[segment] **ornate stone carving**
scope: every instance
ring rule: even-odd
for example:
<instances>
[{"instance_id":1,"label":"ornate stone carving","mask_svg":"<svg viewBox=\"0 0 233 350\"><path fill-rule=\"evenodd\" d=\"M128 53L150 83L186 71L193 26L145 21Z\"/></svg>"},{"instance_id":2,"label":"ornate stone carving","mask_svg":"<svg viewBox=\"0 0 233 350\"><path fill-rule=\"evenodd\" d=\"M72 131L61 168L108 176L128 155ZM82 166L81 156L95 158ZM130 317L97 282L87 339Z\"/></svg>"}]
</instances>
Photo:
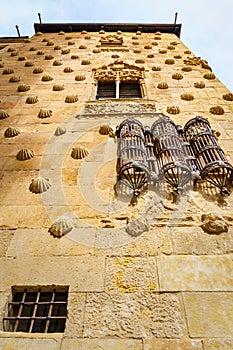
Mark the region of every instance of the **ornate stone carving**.
<instances>
[{"instance_id":1,"label":"ornate stone carving","mask_svg":"<svg viewBox=\"0 0 233 350\"><path fill-rule=\"evenodd\" d=\"M64 90L64 85L58 84L57 84L53 86L53 91L60 91Z\"/></svg>"},{"instance_id":2,"label":"ornate stone carving","mask_svg":"<svg viewBox=\"0 0 233 350\"><path fill-rule=\"evenodd\" d=\"M11 68L7 68L5 69L4 69L2 74L6 74L4 75L8 74L11 74L15 71Z\"/></svg>"},{"instance_id":3,"label":"ornate stone carving","mask_svg":"<svg viewBox=\"0 0 233 350\"><path fill-rule=\"evenodd\" d=\"M72 158L77 159L82 159L86 157L89 153L88 150L80 146L77 147L72 149L71 156Z\"/></svg>"},{"instance_id":4,"label":"ornate stone carving","mask_svg":"<svg viewBox=\"0 0 233 350\"><path fill-rule=\"evenodd\" d=\"M61 217L55 220L55 221L49 229L49 232L55 237L61 237L68 233L72 230L73 226L73 224L71 220L69 218L65 217Z\"/></svg>"},{"instance_id":5,"label":"ornate stone carving","mask_svg":"<svg viewBox=\"0 0 233 350\"><path fill-rule=\"evenodd\" d=\"M78 96L76 95L67 95L65 99L65 102L68 103L74 103L78 101Z\"/></svg>"},{"instance_id":6,"label":"ornate stone carving","mask_svg":"<svg viewBox=\"0 0 233 350\"><path fill-rule=\"evenodd\" d=\"M52 116L52 110L51 110L44 108L42 110L41 108L38 114L38 118L47 118Z\"/></svg>"},{"instance_id":7,"label":"ornate stone carving","mask_svg":"<svg viewBox=\"0 0 233 350\"><path fill-rule=\"evenodd\" d=\"M195 57L195 56L193 57L189 57L184 60L184 63L189 66L198 66L198 65L205 69L207 69L211 71L212 71L211 67L209 66L207 61L199 57Z\"/></svg>"},{"instance_id":8,"label":"ornate stone carving","mask_svg":"<svg viewBox=\"0 0 233 350\"><path fill-rule=\"evenodd\" d=\"M103 66L94 70L93 69L94 74L94 78L100 81L105 81L114 80L118 77L121 81L129 81L136 80L136 81L144 77L144 68L142 68L124 63L122 62L124 61L115 61L114 63L110 64L107 66Z\"/></svg>"},{"instance_id":9,"label":"ornate stone carving","mask_svg":"<svg viewBox=\"0 0 233 350\"><path fill-rule=\"evenodd\" d=\"M204 78L210 80L212 80L216 78L214 73L207 73L203 75Z\"/></svg>"},{"instance_id":10,"label":"ornate stone carving","mask_svg":"<svg viewBox=\"0 0 233 350\"><path fill-rule=\"evenodd\" d=\"M205 83L203 82L195 82L194 85L195 88L201 88L199 89L205 88Z\"/></svg>"},{"instance_id":11,"label":"ornate stone carving","mask_svg":"<svg viewBox=\"0 0 233 350\"><path fill-rule=\"evenodd\" d=\"M116 113L122 114L122 110L124 110L126 114L127 113L133 114L138 113L151 113L156 111L156 107L155 103L142 103L124 102L122 101L119 105L119 102L108 101L107 103L102 104L91 103L87 103L81 115L84 115L89 114L93 115L97 114L101 114Z\"/></svg>"},{"instance_id":12,"label":"ornate stone carving","mask_svg":"<svg viewBox=\"0 0 233 350\"><path fill-rule=\"evenodd\" d=\"M34 157L34 153L33 150L29 150L25 148L26 149L22 149L17 153L16 158L21 161L28 160Z\"/></svg>"},{"instance_id":13,"label":"ornate stone carving","mask_svg":"<svg viewBox=\"0 0 233 350\"><path fill-rule=\"evenodd\" d=\"M162 68L159 66L153 66L152 69L152 71L161 71Z\"/></svg>"},{"instance_id":14,"label":"ornate stone carving","mask_svg":"<svg viewBox=\"0 0 233 350\"><path fill-rule=\"evenodd\" d=\"M37 55L44 55L44 52L43 51L39 51L38 50Z\"/></svg>"},{"instance_id":15,"label":"ornate stone carving","mask_svg":"<svg viewBox=\"0 0 233 350\"><path fill-rule=\"evenodd\" d=\"M219 234L223 232L227 232L229 228L229 224L224 220L224 218L216 214L212 213L207 213L209 214L203 214L201 218L202 222L202 224L200 225L205 232L212 234Z\"/></svg>"},{"instance_id":16,"label":"ornate stone carving","mask_svg":"<svg viewBox=\"0 0 233 350\"><path fill-rule=\"evenodd\" d=\"M53 66L59 66L63 64L60 60L56 60L53 62Z\"/></svg>"},{"instance_id":17,"label":"ornate stone carving","mask_svg":"<svg viewBox=\"0 0 233 350\"><path fill-rule=\"evenodd\" d=\"M183 75L180 73L174 73L172 76L172 78L176 80L180 80L183 79Z\"/></svg>"},{"instance_id":18,"label":"ornate stone carving","mask_svg":"<svg viewBox=\"0 0 233 350\"><path fill-rule=\"evenodd\" d=\"M79 59L79 56L77 55L73 55L72 54L71 59Z\"/></svg>"},{"instance_id":19,"label":"ornate stone carving","mask_svg":"<svg viewBox=\"0 0 233 350\"><path fill-rule=\"evenodd\" d=\"M157 88L162 89L167 89L168 88L168 84L165 82L160 82L162 83L158 83Z\"/></svg>"},{"instance_id":20,"label":"ornate stone carving","mask_svg":"<svg viewBox=\"0 0 233 350\"><path fill-rule=\"evenodd\" d=\"M170 114L174 114L175 115L180 113L180 108L177 106L168 106L167 108L167 112Z\"/></svg>"},{"instance_id":21,"label":"ornate stone carving","mask_svg":"<svg viewBox=\"0 0 233 350\"><path fill-rule=\"evenodd\" d=\"M82 81L86 79L85 75L81 74L79 74L75 76L75 80L78 81Z\"/></svg>"},{"instance_id":22,"label":"ornate stone carving","mask_svg":"<svg viewBox=\"0 0 233 350\"><path fill-rule=\"evenodd\" d=\"M81 61L81 65L87 65L91 64L90 60L86 59L84 59Z\"/></svg>"},{"instance_id":23,"label":"ornate stone carving","mask_svg":"<svg viewBox=\"0 0 233 350\"><path fill-rule=\"evenodd\" d=\"M6 111L2 110L0 110L0 120L3 119L5 119L9 117L10 116Z\"/></svg>"},{"instance_id":24,"label":"ornate stone carving","mask_svg":"<svg viewBox=\"0 0 233 350\"><path fill-rule=\"evenodd\" d=\"M54 46L54 42L52 41L48 41L47 44L47 46Z\"/></svg>"},{"instance_id":25,"label":"ornate stone carving","mask_svg":"<svg viewBox=\"0 0 233 350\"><path fill-rule=\"evenodd\" d=\"M122 45L123 41L123 39L120 35L116 34L109 34L111 35L102 36L100 40L101 45Z\"/></svg>"},{"instance_id":26,"label":"ornate stone carving","mask_svg":"<svg viewBox=\"0 0 233 350\"><path fill-rule=\"evenodd\" d=\"M53 79L54 78L49 75L44 75L41 80L47 82L48 81L52 81Z\"/></svg>"},{"instance_id":27,"label":"ornate stone carving","mask_svg":"<svg viewBox=\"0 0 233 350\"><path fill-rule=\"evenodd\" d=\"M63 71L65 73L70 73L74 71L71 67L65 67Z\"/></svg>"},{"instance_id":28,"label":"ornate stone carving","mask_svg":"<svg viewBox=\"0 0 233 350\"><path fill-rule=\"evenodd\" d=\"M228 93L223 95L223 99L227 101L233 101L233 94L232 93Z\"/></svg>"},{"instance_id":29,"label":"ornate stone carving","mask_svg":"<svg viewBox=\"0 0 233 350\"><path fill-rule=\"evenodd\" d=\"M43 72L43 69L40 67L36 67L33 71L34 74L38 74Z\"/></svg>"},{"instance_id":30,"label":"ornate stone carving","mask_svg":"<svg viewBox=\"0 0 233 350\"><path fill-rule=\"evenodd\" d=\"M14 137L20 134L20 132L17 128L13 127L9 127L5 130L4 135L6 137L10 137L8 138L13 137Z\"/></svg>"},{"instance_id":31,"label":"ornate stone carving","mask_svg":"<svg viewBox=\"0 0 233 350\"><path fill-rule=\"evenodd\" d=\"M51 185L48 178L39 177L34 179L33 179L29 187L30 192L35 193L42 193L47 191L51 186Z\"/></svg>"},{"instance_id":32,"label":"ornate stone carving","mask_svg":"<svg viewBox=\"0 0 233 350\"><path fill-rule=\"evenodd\" d=\"M18 76L12 76L9 80L9 82L19 82L20 81L20 77Z\"/></svg>"},{"instance_id":33,"label":"ornate stone carving","mask_svg":"<svg viewBox=\"0 0 233 350\"><path fill-rule=\"evenodd\" d=\"M52 55L45 55L45 60L50 60L54 58L54 56Z\"/></svg>"},{"instance_id":34,"label":"ornate stone carving","mask_svg":"<svg viewBox=\"0 0 233 350\"><path fill-rule=\"evenodd\" d=\"M209 111L210 111L211 114L220 115L224 114L224 110L222 106L218 105L216 106L210 107Z\"/></svg>"},{"instance_id":35,"label":"ornate stone carving","mask_svg":"<svg viewBox=\"0 0 233 350\"><path fill-rule=\"evenodd\" d=\"M21 84L23 85L19 85L17 89L18 92L22 92L29 91L30 90L30 86L25 84Z\"/></svg>"},{"instance_id":36,"label":"ornate stone carving","mask_svg":"<svg viewBox=\"0 0 233 350\"><path fill-rule=\"evenodd\" d=\"M66 129L67 128L58 126L54 133L56 136L60 136L66 133Z\"/></svg>"},{"instance_id":37,"label":"ornate stone carving","mask_svg":"<svg viewBox=\"0 0 233 350\"><path fill-rule=\"evenodd\" d=\"M39 101L38 96L29 96L28 98L27 96L26 103L29 104L34 104L38 102Z\"/></svg>"},{"instance_id":38,"label":"ornate stone carving","mask_svg":"<svg viewBox=\"0 0 233 350\"><path fill-rule=\"evenodd\" d=\"M68 45L75 45L75 42L73 41L68 41Z\"/></svg>"},{"instance_id":39,"label":"ornate stone carving","mask_svg":"<svg viewBox=\"0 0 233 350\"><path fill-rule=\"evenodd\" d=\"M141 235L143 233L149 231L149 226L145 218L144 217L140 217L142 218L134 219L128 223L125 229L128 234L133 237L137 237Z\"/></svg>"},{"instance_id":40,"label":"ornate stone carving","mask_svg":"<svg viewBox=\"0 0 233 350\"><path fill-rule=\"evenodd\" d=\"M30 61L26 61L28 62L25 62L25 67L30 67L34 66L34 63Z\"/></svg>"},{"instance_id":41,"label":"ornate stone carving","mask_svg":"<svg viewBox=\"0 0 233 350\"><path fill-rule=\"evenodd\" d=\"M61 54L69 54L70 53L70 49L63 49L61 52Z\"/></svg>"},{"instance_id":42,"label":"ornate stone carving","mask_svg":"<svg viewBox=\"0 0 233 350\"><path fill-rule=\"evenodd\" d=\"M114 134L113 129L108 125L101 125L99 129L99 133L102 135L110 135Z\"/></svg>"},{"instance_id":43,"label":"ornate stone carving","mask_svg":"<svg viewBox=\"0 0 233 350\"><path fill-rule=\"evenodd\" d=\"M18 61L25 61L26 59L26 57L24 56L19 56L18 59Z\"/></svg>"}]
</instances>

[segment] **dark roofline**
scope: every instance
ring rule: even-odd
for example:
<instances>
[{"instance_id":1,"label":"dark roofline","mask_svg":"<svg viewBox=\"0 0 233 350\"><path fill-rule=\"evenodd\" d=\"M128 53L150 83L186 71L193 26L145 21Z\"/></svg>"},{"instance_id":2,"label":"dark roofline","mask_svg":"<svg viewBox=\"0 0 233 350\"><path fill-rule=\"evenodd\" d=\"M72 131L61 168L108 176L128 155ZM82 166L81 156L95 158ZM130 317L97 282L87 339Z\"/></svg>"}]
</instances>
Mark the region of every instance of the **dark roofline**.
<instances>
[{"instance_id":1,"label":"dark roofline","mask_svg":"<svg viewBox=\"0 0 233 350\"><path fill-rule=\"evenodd\" d=\"M115 32L119 30L123 32L135 32L139 30L145 33L154 33L158 31L162 33L172 33L180 37L181 29L182 24L155 24L141 23L143 24L138 23L132 24L134 23L99 23L34 23L35 32L50 33L55 33L60 31L69 32L80 32L83 30L90 32L99 32L100 30L104 30L107 32Z\"/></svg>"}]
</instances>

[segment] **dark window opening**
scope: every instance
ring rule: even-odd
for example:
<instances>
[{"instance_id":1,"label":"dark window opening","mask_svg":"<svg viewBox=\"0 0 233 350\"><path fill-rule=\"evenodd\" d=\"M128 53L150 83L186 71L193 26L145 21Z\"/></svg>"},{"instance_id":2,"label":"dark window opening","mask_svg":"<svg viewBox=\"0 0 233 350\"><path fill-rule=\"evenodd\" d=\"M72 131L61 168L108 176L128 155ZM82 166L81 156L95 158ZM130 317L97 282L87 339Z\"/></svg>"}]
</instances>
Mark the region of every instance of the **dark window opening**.
<instances>
[{"instance_id":1,"label":"dark window opening","mask_svg":"<svg viewBox=\"0 0 233 350\"><path fill-rule=\"evenodd\" d=\"M45 333L64 332L67 312L68 287L62 287L60 288L55 288L48 291L42 288L37 290L30 291L30 289L24 289L21 291L17 290L13 291L12 301L8 303L8 315L3 320L4 331L36 333Z\"/></svg>"},{"instance_id":2,"label":"dark window opening","mask_svg":"<svg viewBox=\"0 0 233 350\"><path fill-rule=\"evenodd\" d=\"M133 98L140 98L142 97L141 92L141 90L139 82L107 82L109 83L98 82L98 88L97 92L96 99L111 99L118 98L122 99ZM117 88L117 84L119 84L119 88Z\"/></svg>"}]
</instances>

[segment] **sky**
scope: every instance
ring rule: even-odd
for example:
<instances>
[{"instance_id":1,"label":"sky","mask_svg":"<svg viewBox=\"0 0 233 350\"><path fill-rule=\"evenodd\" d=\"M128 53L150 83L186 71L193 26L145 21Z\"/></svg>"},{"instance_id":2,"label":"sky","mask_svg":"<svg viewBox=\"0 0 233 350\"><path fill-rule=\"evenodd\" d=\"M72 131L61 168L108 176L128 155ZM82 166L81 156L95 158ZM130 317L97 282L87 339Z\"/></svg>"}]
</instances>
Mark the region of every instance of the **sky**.
<instances>
[{"instance_id":1,"label":"sky","mask_svg":"<svg viewBox=\"0 0 233 350\"><path fill-rule=\"evenodd\" d=\"M197 0L193 1L183 0L93 0L42 0L38 1L26 0L9 0L7 1L2 1L0 15L0 37L9 36L18 36L14 25L18 25L22 36L25 35L32 36L34 33L33 23L39 22L38 13L41 13L42 22L47 23L77 22L124 23L174 23L175 13L178 12L178 16L177 23L182 23L181 39L194 53L197 56L207 60L216 76L233 92L233 0Z\"/></svg>"}]
</instances>

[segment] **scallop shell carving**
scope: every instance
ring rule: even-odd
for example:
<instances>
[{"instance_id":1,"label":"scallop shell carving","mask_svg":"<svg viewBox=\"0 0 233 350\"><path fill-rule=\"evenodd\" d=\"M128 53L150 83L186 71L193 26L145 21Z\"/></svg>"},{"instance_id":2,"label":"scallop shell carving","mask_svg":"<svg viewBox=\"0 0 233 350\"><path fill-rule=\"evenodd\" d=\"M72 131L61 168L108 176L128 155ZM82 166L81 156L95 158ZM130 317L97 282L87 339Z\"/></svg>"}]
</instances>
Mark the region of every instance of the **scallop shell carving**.
<instances>
[{"instance_id":1,"label":"scallop shell carving","mask_svg":"<svg viewBox=\"0 0 233 350\"><path fill-rule=\"evenodd\" d=\"M171 114L175 115L180 113L180 108L177 106L169 106L167 107L167 111L170 115Z\"/></svg>"},{"instance_id":2,"label":"scallop shell carving","mask_svg":"<svg viewBox=\"0 0 233 350\"><path fill-rule=\"evenodd\" d=\"M99 133L102 135L106 135L113 134L113 129L108 125L101 125L99 129Z\"/></svg>"},{"instance_id":3,"label":"scallop shell carving","mask_svg":"<svg viewBox=\"0 0 233 350\"><path fill-rule=\"evenodd\" d=\"M162 89L167 89L168 88L168 84L165 82L160 82L162 83L158 83L157 88Z\"/></svg>"},{"instance_id":4,"label":"scallop shell carving","mask_svg":"<svg viewBox=\"0 0 233 350\"><path fill-rule=\"evenodd\" d=\"M81 61L81 65L87 65L91 64L90 60L84 59Z\"/></svg>"},{"instance_id":5,"label":"scallop shell carving","mask_svg":"<svg viewBox=\"0 0 233 350\"><path fill-rule=\"evenodd\" d=\"M172 56L176 59L181 59L182 57L182 56L178 54L179 55L176 55Z\"/></svg>"},{"instance_id":6,"label":"scallop shell carving","mask_svg":"<svg viewBox=\"0 0 233 350\"><path fill-rule=\"evenodd\" d=\"M161 54L166 54L167 52L167 50L165 49L160 49L159 52Z\"/></svg>"},{"instance_id":7,"label":"scallop shell carving","mask_svg":"<svg viewBox=\"0 0 233 350\"><path fill-rule=\"evenodd\" d=\"M73 41L68 41L68 45L74 45L76 43Z\"/></svg>"},{"instance_id":8,"label":"scallop shell carving","mask_svg":"<svg viewBox=\"0 0 233 350\"><path fill-rule=\"evenodd\" d=\"M18 55L18 52L16 51L12 52L11 53L12 58L13 57Z\"/></svg>"},{"instance_id":9,"label":"scallop shell carving","mask_svg":"<svg viewBox=\"0 0 233 350\"><path fill-rule=\"evenodd\" d=\"M158 44L155 40L154 42L153 40L152 45L157 46L158 46Z\"/></svg>"},{"instance_id":10,"label":"scallop shell carving","mask_svg":"<svg viewBox=\"0 0 233 350\"><path fill-rule=\"evenodd\" d=\"M50 60L54 58L54 56L52 55L46 55L45 58L45 60Z\"/></svg>"},{"instance_id":11,"label":"scallop shell carving","mask_svg":"<svg viewBox=\"0 0 233 350\"><path fill-rule=\"evenodd\" d=\"M194 96L192 94L186 93L184 94L183 94L180 96L182 100L189 101L193 100L194 98Z\"/></svg>"},{"instance_id":12,"label":"scallop shell carving","mask_svg":"<svg viewBox=\"0 0 233 350\"><path fill-rule=\"evenodd\" d=\"M186 66L182 68L182 71L187 72L193 71L192 70L192 68L188 66Z\"/></svg>"},{"instance_id":13,"label":"scallop shell carving","mask_svg":"<svg viewBox=\"0 0 233 350\"><path fill-rule=\"evenodd\" d=\"M206 79L211 80L215 79L215 74L213 73L206 73L202 76Z\"/></svg>"},{"instance_id":14,"label":"scallop shell carving","mask_svg":"<svg viewBox=\"0 0 233 350\"><path fill-rule=\"evenodd\" d=\"M66 133L66 129L67 128L58 126L57 129L56 129L54 134L57 136L60 136Z\"/></svg>"},{"instance_id":15,"label":"scallop shell carving","mask_svg":"<svg viewBox=\"0 0 233 350\"><path fill-rule=\"evenodd\" d=\"M19 85L17 90L18 92L22 92L29 91L30 90L30 86L25 84L21 84L23 85Z\"/></svg>"},{"instance_id":16,"label":"scallop shell carving","mask_svg":"<svg viewBox=\"0 0 233 350\"><path fill-rule=\"evenodd\" d=\"M88 35L86 36L85 37L86 41L87 40L91 39L91 37L92 36Z\"/></svg>"},{"instance_id":17,"label":"scallop shell carving","mask_svg":"<svg viewBox=\"0 0 233 350\"><path fill-rule=\"evenodd\" d=\"M133 40L132 45L139 45L139 42L135 41L134 42Z\"/></svg>"},{"instance_id":18,"label":"scallop shell carving","mask_svg":"<svg viewBox=\"0 0 233 350\"><path fill-rule=\"evenodd\" d=\"M28 50L31 51L36 51L38 49L36 47L32 47Z\"/></svg>"},{"instance_id":19,"label":"scallop shell carving","mask_svg":"<svg viewBox=\"0 0 233 350\"><path fill-rule=\"evenodd\" d=\"M3 68L4 67L4 63L0 63L0 68Z\"/></svg>"},{"instance_id":20,"label":"scallop shell carving","mask_svg":"<svg viewBox=\"0 0 233 350\"><path fill-rule=\"evenodd\" d=\"M6 137L14 137L20 134L20 132L17 128L13 127L9 127L5 130L4 135Z\"/></svg>"},{"instance_id":21,"label":"scallop shell carving","mask_svg":"<svg viewBox=\"0 0 233 350\"><path fill-rule=\"evenodd\" d=\"M72 221L68 218L64 217L61 217L56 220L55 221L49 229L49 232L55 237L61 237L68 233L73 229L73 225Z\"/></svg>"},{"instance_id":22,"label":"scallop shell carving","mask_svg":"<svg viewBox=\"0 0 233 350\"><path fill-rule=\"evenodd\" d=\"M93 51L91 52L96 53L101 53L101 50L99 49L93 49Z\"/></svg>"},{"instance_id":23,"label":"scallop shell carving","mask_svg":"<svg viewBox=\"0 0 233 350\"><path fill-rule=\"evenodd\" d=\"M70 53L70 49L64 49L60 52L63 54L69 54Z\"/></svg>"},{"instance_id":24,"label":"scallop shell carving","mask_svg":"<svg viewBox=\"0 0 233 350\"><path fill-rule=\"evenodd\" d=\"M43 72L43 69L39 67L36 67L33 71L34 74L38 74Z\"/></svg>"},{"instance_id":25,"label":"scallop shell carving","mask_svg":"<svg viewBox=\"0 0 233 350\"><path fill-rule=\"evenodd\" d=\"M86 30L82 30L81 33L82 34L87 34L87 31Z\"/></svg>"},{"instance_id":26,"label":"scallop shell carving","mask_svg":"<svg viewBox=\"0 0 233 350\"><path fill-rule=\"evenodd\" d=\"M13 52L17 50L14 48L9 47L7 51L8 52Z\"/></svg>"},{"instance_id":27,"label":"scallop shell carving","mask_svg":"<svg viewBox=\"0 0 233 350\"><path fill-rule=\"evenodd\" d=\"M199 89L205 88L205 83L203 82L195 82L194 85L195 88L201 88Z\"/></svg>"},{"instance_id":28,"label":"scallop shell carving","mask_svg":"<svg viewBox=\"0 0 233 350\"><path fill-rule=\"evenodd\" d=\"M25 67L30 67L34 66L34 63L30 61L28 61L25 63Z\"/></svg>"},{"instance_id":29,"label":"scallop shell carving","mask_svg":"<svg viewBox=\"0 0 233 350\"><path fill-rule=\"evenodd\" d=\"M210 111L211 114L220 115L224 114L224 110L222 106L216 105L218 106L215 106L211 107L209 111Z\"/></svg>"},{"instance_id":30,"label":"scallop shell carving","mask_svg":"<svg viewBox=\"0 0 233 350\"><path fill-rule=\"evenodd\" d=\"M85 45L81 45L80 44L79 49L86 49L88 47Z\"/></svg>"},{"instance_id":31,"label":"scallop shell carving","mask_svg":"<svg viewBox=\"0 0 233 350\"><path fill-rule=\"evenodd\" d=\"M169 45L168 44L167 49L171 50L175 50L176 49L175 46L171 45Z\"/></svg>"},{"instance_id":32,"label":"scallop shell carving","mask_svg":"<svg viewBox=\"0 0 233 350\"><path fill-rule=\"evenodd\" d=\"M145 60L141 59L136 59L135 62L136 63L142 64L145 63Z\"/></svg>"},{"instance_id":33,"label":"scallop shell carving","mask_svg":"<svg viewBox=\"0 0 233 350\"><path fill-rule=\"evenodd\" d=\"M29 187L30 192L35 193L42 193L47 191L51 186L51 185L48 178L39 177L37 178L33 179Z\"/></svg>"},{"instance_id":34,"label":"scallop shell carving","mask_svg":"<svg viewBox=\"0 0 233 350\"><path fill-rule=\"evenodd\" d=\"M104 30L100 30L99 33L100 34L105 34L105 31Z\"/></svg>"},{"instance_id":35,"label":"scallop shell carving","mask_svg":"<svg viewBox=\"0 0 233 350\"><path fill-rule=\"evenodd\" d=\"M152 49L152 46L150 45L146 45L145 44L144 49Z\"/></svg>"},{"instance_id":36,"label":"scallop shell carving","mask_svg":"<svg viewBox=\"0 0 233 350\"><path fill-rule=\"evenodd\" d=\"M140 49L136 49L132 52L137 53L141 53L141 50Z\"/></svg>"},{"instance_id":37,"label":"scallop shell carving","mask_svg":"<svg viewBox=\"0 0 233 350\"><path fill-rule=\"evenodd\" d=\"M48 41L47 44L47 46L53 46L54 44L54 42L52 41Z\"/></svg>"},{"instance_id":38,"label":"scallop shell carving","mask_svg":"<svg viewBox=\"0 0 233 350\"><path fill-rule=\"evenodd\" d=\"M42 42L46 42L50 41L46 38L42 39Z\"/></svg>"},{"instance_id":39,"label":"scallop shell carving","mask_svg":"<svg viewBox=\"0 0 233 350\"><path fill-rule=\"evenodd\" d=\"M85 158L89 154L88 150L80 146L79 147L73 148L71 153L71 157L75 159L81 159Z\"/></svg>"},{"instance_id":40,"label":"scallop shell carving","mask_svg":"<svg viewBox=\"0 0 233 350\"><path fill-rule=\"evenodd\" d=\"M223 99L227 101L233 101L233 94L232 93L228 93L223 95Z\"/></svg>"},{"instance_id":41,"label":"scallop shell carving","mask_svg":"<svg viewBox=\"0 0 233 350\"><path fill-rule=\"evenodd\" d=\"M114 54L110 57L114 58L118 58L121 57L117 54Z\"/></svg>"},{"instance_id":42,"label":"scallop shell carving","mask_svg":"<svg viewBox=\"0 0 233 350\"><path fill-rule=\"evenodd\" d=\"M44 55L44 52L43 51L39 51L38 50L37 55Z\"/></svg>"},{"instance_id":43,"label":"scallop shell carving","mask_svg":"<svg viewBox=\"0 0 233 350\"><path fill-rule=\"evenodd\" d=\"M185 52L184 50L184 54L191 54L191 51L190 50L186 50Z\"/></svg>"},{"instance_id":44,"label":"scallop shell carving","mask_svg":"<svg viewBox=\"0 0 233 350\"><path fill-rule=\"evenodd\" d=\"M160 36L156 36L155 35L154 40L161 40L161 37Z\"/></svg>"},{"instance_id":45,"label":"scallop shell carving","mask_svg":"<svg viewBox=\"0 0 233 350\"><path fill-rule=\"evenodd\" d=\"M25 61L26 59L26 57L24 56L20 56L19 58L18 56L18 61Z\"/></svg>"},{"instance_id":46,"label":"scallop shell carving","mask_svg":"<svg viewBox=\"0 0 233 350\"><path fill-rule=\"evenodd\" d=\"M71 40L72 38L72 36L68 35L70 36L66 36L65 39L67 40Z\"/></svg>"},{"instance_id":47,"label":"scallop shell carving","mask_svg":"<svg viewBox=\"0 0 233 350\"><path fill-rule=\"evenodd\" d=\"M161 67L157 66L153 66L152 69L152 71L161 71Z\"/></svg>"},{"instance_id":48,"label":"scallop shell carving","mask_svg":"<svg viewBox=\"0 0 233 350\"><path fill-rule=\"evenodd\" d=\"M61 46L57 45L54 47L54 50L61 50Z\"/></svg>"},{"instance_id":49,"label":"scallop shell carving","mask_svg":"<svg viewBox=\"0 0 233 350\"><path fill-rule=\"evenodd\" d=\"M72 54L71 59L79 59L79 56L77 55L73 55Z\"/></svg>"},{"instance_id":50,"label":"scallop shell carving","mask_svg":"<svg viewBox=\"0 0 233 350\"><path fill-rule=\"evenodd\" d=\"M150 54L146 57L150 58L154 58L154 54Z\"/></svg>"},{"instance_id":51,"label":"scallop shell carving","mask_svg":"<svg viewBox=\"0 0 233 350\"><path fill-rule=\"evenodd\" d=\"M59 31L58 35L64 35L66 33L63 31Z\"/></svg>"},{"instance_id":52,"label":"scallop shell carving","mask_svg":"<svg viewBox=\"0 0 233 350\"><path fill-rule=\"evenodd\" d=\"M78 81L82 81L86 79L85 75L84 75L78 74L80 75L76 75L75 80Z\"/></svg>"},{"instance_id":53,"label":"scallop shell carving","mask_svg":"<svg viewBox=\"0 0 233 350\"><path fill-rule=\"evenodd\" d=\"M176 46L177 44L178 46L178 42L174 41L169 43L171 44L170 45Z\"/></svg>"},{"instance_id":54,"label":"scallop shell carving","mask_svg":"<svg viewBox=\"0 0 233 350\"><path fill-rule=\"evenodd\" d=\"M38 102L39 101L38 96L30 96L26 99L26 103L30 104L34 104Z\"/></svg>"},{"instance_id":55,"label":"scallop shell carving","mask_svg":"<svg viewBox=\"0 0 233 350\"><path fill-rule=\"evenodd\" d=\"M38 114L38 118L47 118L52 116L52 110L51 110L44 108L42 110L41 108Z\"/></svg>"},{"instance_id":56,"label":"scallop shell carving","mask_svg":"<svg viewBox=\"0 0 233 350\"><path fill-rule=\"evenodd\" d=\"M6 111L2 110L0 110L0 119L5 119L9 117L10 116Z\"/></svg>"},{"instance_id":57,"label":"scallop shell carving","mask_svg":"<svg viewBox=\"0 0 233 350\"><path fill-rule=\"evenodd\" d=\"M53 91L60 91L64 90L64 85L57 84L53 86Z\"/></svg>"},{"instance_id":58,"label":"scallop shell carving","mask_svg":"<svg viewBox=\"0 0 233 350\"><path fill-rule=\"evenodd\" d=\"M56 60L53 62L53 66L58 66L62 65L62 62L60 60Z\"/></svg>"},{"instance_id":59,"label":"scallop shell carving","mask_svg":"<svg viewBox=\"0 0 233 350\"><path fill-rule=\"evenodd\" d=\"M175 64L175 60L173 59L166 59L165 62L165 64L169 64L170 65Z\"/></svg>"},{"instance_id":60,"label":"scallop shell carving","mask_svg":"<svg viewBox=\"0 0 233 350\"><path fill-rule=\"evenodd\" d=\"M17 153L16 158L21 161L28 160L34 157L34 152L31 150L29 150L25 148L26 149L22 149Z\"/></svg>"},{"instance_id":61,"label":"scallop shell carving","mask_svg":"<svg viewBox=\"0 0 233 350\"><path fill-rule=\"evenodd\" d=\"M3 74L11 74L15 71L11 68L7 68L3 70Z\"/></svg>"},{"instance_id":62,"label":"scallop shell carving","mask_svg":"<svg viewBox=\"0 0 233 350\"><path fill-rule=\"evenodd\" d=\"M18 76L12 76L9 80L9 82L19 82L20 81L20 77Z\"/></svg>"},{"instance_id":63,"label":"scallop shell carving","mask_svg":"<svg viewBox=\"0 0 233 350\"><path fill-rule=\"evenodd\" d=\"M43 81L49 81L54 80L52 79L54 78L49 75L45 75L40 79Z\"/></svg>"},{"instance_id":64,"label":"scallop shell carving","mask_svg":"<svg viewBox=\"0 0 233 350\"><path fill-rule=\"evenodd\" d=\"M180 80L183 79L183 75L180 73L174 73L172 76L172 78L176 80Z\"/></svg>"},{"instance_id":65,"label":"scallop shell carving","mask_svg":"<svg viewBox=\"0 0 233 350\"><path fill-rule=\"evenodd\" d=\"M63 71L65 73L70 73L74 71L71 67L65 67Z\"/></svg>"},{"instance_id":66,"label":"scallop shell carving","mask_svg":"<svg viewBox=\"0 0 233 350\"><path fill-rule=\"evenodd\" d=\"M78 101L78 96L76 95L68 95L67 97L66 95L65 102L68 103L74 103Z\"/></svg>"}]
</instances>

